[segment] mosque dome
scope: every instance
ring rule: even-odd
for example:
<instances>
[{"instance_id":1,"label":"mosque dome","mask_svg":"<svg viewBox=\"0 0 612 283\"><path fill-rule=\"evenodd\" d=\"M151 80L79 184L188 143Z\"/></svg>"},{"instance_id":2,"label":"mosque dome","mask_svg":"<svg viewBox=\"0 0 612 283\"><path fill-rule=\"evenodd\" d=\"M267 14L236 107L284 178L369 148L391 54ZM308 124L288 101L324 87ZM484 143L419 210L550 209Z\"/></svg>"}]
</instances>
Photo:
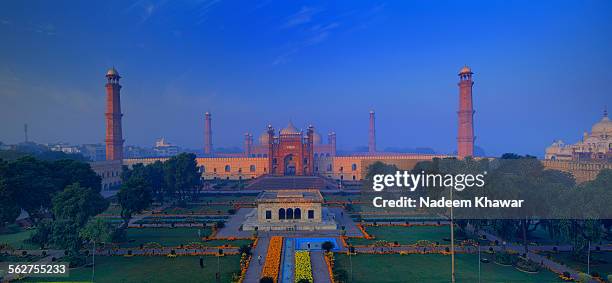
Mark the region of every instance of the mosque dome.
<instances>
[{"instance_id":1,"label":"mosque dome","mask_svg":"<svg viewBox=\"0 0 612 283\"><path fill-rule=\"evenodd\" d=\"M608 117L607 110L605 110L604 113L603 117L600 121L593 125L592 130L592 136L600 136L604 135L607 136L612 136L612 122Z\"/></svg>"},{"instance_id":2,"label":"mosque dome","mask_svg":"<svg viewBox=\"0 0 612 283\"><path fill-rule=\"evenodd\" d=\"M461 75L462 74L471 74L472 72L470 68L466 65L460 70L459 74Z\"/></svg>"},{"instance_id":3,"label":"mosque dome","mask_svg":"<svg viewBox=\"0 0 612 283\"><path fill-rule=\"evenodd\" d=\"M321 135L315 131L313 134L313 144L317 145L320 144L321 144Z\"/></svg>"},{"instance_id":4,"label":"mosque dome","mask_svg":"<svg viewBox=\"0 0 612 283\"><path fill-rule=\"evenodd\" d=\"M113 67L109 69L106 74L107 77L114 76L119 76L119 74L117 70Z\"/></svg>"},{"instance_id":5,"label":"mosque dome","mask_svg":"<svg viewBox=\"0 0 612 283\"><path fill-rule=\"evenodd\" d=\"M298 134L300 133L297 128L293 125L291 121L290 121L287 127L282 129L280 133L282 135L287 135Z\"/></svg>"},{"instance_id":6,"label":"mosque dome","mask_svg":"<svg viewBox=\"0 0 612 283\"><path fill-rule=\"evenodd\" d=\"M269 141L269 136L268 132L263 132L259 137L259 144L262 145L268 145Z\"/></svg>"}]
</instances>

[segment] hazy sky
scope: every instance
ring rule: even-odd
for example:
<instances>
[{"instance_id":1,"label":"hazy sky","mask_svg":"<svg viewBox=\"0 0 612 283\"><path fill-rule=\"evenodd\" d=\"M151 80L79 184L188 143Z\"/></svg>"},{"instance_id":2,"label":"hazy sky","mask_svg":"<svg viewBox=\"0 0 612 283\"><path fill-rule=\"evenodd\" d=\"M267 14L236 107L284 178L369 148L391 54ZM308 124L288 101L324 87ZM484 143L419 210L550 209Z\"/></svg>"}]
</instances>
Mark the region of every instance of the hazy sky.
<instances>
[{"instance_id":1,"label":"hazy sky","mask_svg":"<svg viewBox=\"0 0 612 283\"><path fill-rule=\"evenodd\" d=\"M97 143L104 139L105 70L114 65L122 76L123 127L126 144L152 146L156 138L163 136L169 141L190 148L200 148L203 143L203 119L205 110L213 113L214 146L242 146L244 132L252 132L257 138L269 122L280 129L290 120L303 129L311 122L323 136L332 129L337 132L339 148L346 149L367 145L368 110L376 109L378 147L431 147L442 153L455 151L456 142L457 72L466 63L475 71L474 99L477 143L491 155L507 152L527 153L541 156L545 147L555 139L574 142L601 117L604 105L612 106L612 1L487 1L346 1L340 2L298 1L0 1L0 142L15 143L23 140L23 123L29 123L30 139L39 142Z\"/></svg>"}]
</instances>

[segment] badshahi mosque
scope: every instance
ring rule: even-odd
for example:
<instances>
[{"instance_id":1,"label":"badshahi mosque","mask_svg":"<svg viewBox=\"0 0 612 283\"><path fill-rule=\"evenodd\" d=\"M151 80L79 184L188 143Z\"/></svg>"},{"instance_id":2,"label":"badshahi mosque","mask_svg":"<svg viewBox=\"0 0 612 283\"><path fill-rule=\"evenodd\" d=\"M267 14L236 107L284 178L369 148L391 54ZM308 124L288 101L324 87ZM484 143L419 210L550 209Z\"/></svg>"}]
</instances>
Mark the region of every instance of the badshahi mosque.
<instances>
[{"instance_id":1,"label":"badshahi mosque","mask_svg":"<svg viewBox=\"0 0 612 283\"><path fill-rule=\"evenodd\" d=\"M244 149L242 153L236 154L216 153L213 149L213 131L212 114L208 112L204 113L204 156L198 157L197 162L203 179L228 179L232 180L255 179L261 176L321 176L330 179L349 181L363 180L366 166L376 161L400 162L403 168L410 168L420 161L449 157L449 155L429 154L416 154L379 152L376 148L375 112L370 110L368 130L368 152L337 155L335 131L328 133L326 143L313 125L308 125L304 130L300 130L291 122L281 129L277 129L272 125L267 125L257 137L256 142L252 133L244 134ZM123 159L122 154L123 139L121 130L120 77L118 70L111 68L106 75L107 80L106 89L107 96L106 121L106 143L107 161L116 161L121 160L121 164L130 166L139 163L148 164L165 158L147 158ZM473 82L471 69L465 65L458 73L459 79L458 85L459 89L458 128L457 145L458 151L457 158L473 157L474 139L472 93Z\"/></svg>"},{"instance_id":2,"label":"badshahi mosque","mask_svg":"<svg viewBox=\"0 0 612 283\"><path fill-rule=\"evenodd\" d=\"M272 125L265 126L255 142L253 133L244 133L243 153L215 153L213 146L213 129L212 114L208 112L204 113L203 145L204 155L197 157L197 163L203 180L223 179L232 180L249 180L261 177L288 176L323 177L328 180L356 182L364 179L367 167L377 161L394 164L401 168L411 168L419 162L438 158L455 157L461 159L474 156L474 112L472 92L474 82L472 70L465 65L458 74L457 149L457 155L379 152L376 148L376 124L374 111L369 111L368 138L368 152L338 154L336 148L336 132L328 132L326 143L313 124L300 131L291 121L283 128L277 129ZM545 167L569 172L575 175L578 181L586 181L594 178L601 169L612 167L610 162L612 149L612 123L605 112L601 121L594 125L591 134L585 133L581 142L569 146L558 140L546 150L546 159L541 161ZM106 72L106 109L105 113L106 127L105 137L106 151L106 161L90 163L92 168L101 177L103 190L110 190L119 186L121 169L123 165L131 166L138 163L149 164L158 161L163 161L168 158L123 158L123 144L120 75L114 67Z\"/></svg>"}]
</instances>

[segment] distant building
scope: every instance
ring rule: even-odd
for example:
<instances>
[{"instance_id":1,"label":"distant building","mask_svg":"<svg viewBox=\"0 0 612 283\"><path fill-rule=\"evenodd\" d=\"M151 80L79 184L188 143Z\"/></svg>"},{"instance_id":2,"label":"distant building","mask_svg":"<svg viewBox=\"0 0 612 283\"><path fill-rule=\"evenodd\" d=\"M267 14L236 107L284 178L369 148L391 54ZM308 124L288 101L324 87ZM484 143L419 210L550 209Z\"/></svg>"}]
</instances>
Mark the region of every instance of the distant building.
<instances>
[{"instance_id":1,"label":"distant building","mask_svg":"<svg viewBox=\"0 0 612 283\"><path fill-rule=\"evenodd\" d=\"M80 146L80 148L81 154L87 159L90 161L104 161L106 157L106 153L105 146L104 144L84 144Z\"/></svg>"},{"instance_id":2,"label":"distant building","mask_svg":"<svg viewBox=\"0 0 612 283\"><path fill-rule=\"evenodd\" d=\"M605 111L601 120L593 125L590 134L586 132L583 135L582 140L574 144L567 144L560 140L556 141L545 150L545 160L574 161L601 161L612 162L612 122L608 117L607 109Z\"/></svg>"},{"instance_id":3,"label":"distant building","mask_svg":"<svg viewBox=\"0 0 612 283\"><path fill-rule=\"evenodd\" d=\"M155 146L153 150L156 156L160 157L173 156L177 155L179 152L179 147L175 145L169 143L165 141L166 140L162 137L156 141Z\"/></svg>"},{"instance_id":4,"label":"distant building","mask_svg":"<svg viewBox=\"0 0 612 283\"><path fill-rule=\"evenodd\" d=\"M77 145L71 145L67 143L57 143L53 144L46 144L50 151L63 152L67 154L80 154L81 152L81 148Z\"/></svg>"}]
</instances>

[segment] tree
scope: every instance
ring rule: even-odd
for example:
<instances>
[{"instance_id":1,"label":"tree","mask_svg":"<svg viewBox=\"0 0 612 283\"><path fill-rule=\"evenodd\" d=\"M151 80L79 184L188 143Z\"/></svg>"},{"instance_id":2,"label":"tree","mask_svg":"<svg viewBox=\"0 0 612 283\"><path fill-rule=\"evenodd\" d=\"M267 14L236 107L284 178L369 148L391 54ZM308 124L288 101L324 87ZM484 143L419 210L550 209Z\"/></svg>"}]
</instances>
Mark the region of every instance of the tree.
<instances>
[{"instance_id":1,"label":"tree","mask_svg":"<svg viewBox=\"0 0 612 283\"><path fill-rule=\"evenodd\" d=\"M245 254L248 255L246 256L251 255L251 247L248 245L242 245L239 249L239 254Z\"/></svg>"},{"instance_id":2,"label":"tree","mask_svg":"<svg viewBox=\"0 0 612 283\"><path fill-rule=\"evenodd\" d=\"M151 196L148 190L146 181L140 177L132 176L126 182L122 184L121 188L117 195L121 209L121 216L124 221L120 228L124 229L128 227L129 221L134 213L139 213L150 206L151 202Z\"/></svg>"},{"instance_id":3,"label":"tree","mask_svg":"<svg viewBox=\"0 0 612 283\"><path fill-rule=\"evenodd\" d=\"M99 193L101 189L101 178L93 171L88 163L67 159L63 159L52 162L50 165L58 190L62 190L73 183L78 182L82 187L89 188Z\"/></svg>"},{"instance_id":4,"label":"tree","mask_svg":"<svg viewBox=\"0 0 612 283\"><path fill-rule=\"evenodd\" d=\"M91 241L98 243L111 242L111 236L113 232L113 226L109 223L99 218L89 220L87 224L81 229L80 234L82 238Z\"/></svg>"},{"instance_id":5,"label":"tree","mask_svg":"<svg viewBox=\"0 0 612 283\"><path fill-rule=\"evenodd\" d=\"M82 244L82 239L79 232L86 224L90 218L104 211L108 206L108 201L101 196L98 191L90 188L81 187L78 183L74 183L58 194L53 199L53 212L55 219L52 223L50 242L56 246L64 249L68 249L72 256L76 257L79 255Z\"/></svg>"},{"instance_id":6,"label":"tree","mask_svg":"<svg viewBox=\"0 0 612 283\"><path fill-rule=\"evenodd\" d=\"M164 167L163 162L157 161L153 163L146 166L146 174L150 184L152 191L155 196L156 200L163 203L164 197L164 189L166 184L164 177Z\"/></svg>"},{"instance_id":7,"label":"tree","mask_svg":"<svg viewBox=\"0 0 612 283\"><path fill-rule=\"evenodd\" d=\"M4 172L6 184L14 192L14 199L17 205L26 211L35 222L44 215L44 212L51 208L51 198L53 194L64 188L56 188L49 163L45 161L38 160L30 156L26 156L9 163L5 173Z\"/></svg>"},{"instance_id":8,"label":"tree","mask_svg":"<svg viewBox=\"0 0 612 283\"><path fill-rule=\"evenodd\" d=\"M321 246L325 251L329 253L334 247L334 244L333 243L329 241L324 241L326 242L323 242Z\"/></svg>"},{"instance_id":9,"label":"tree","mask_svg":"<svg viewBox=\"0 0 612 283\"><path fill-rule=\"evenodd\" d=\"M179 199L184 200L188 193L192 192L192 197L194 197L197 190L201 185L200 180L200 175L197 168L196 155L189 153L182 153L172 157L164 163L164 179L166 184L167 194L178 194Z\"/></svg>"},{"instance_id":10,"label":"tree","mask_svg":"<svg viewBox=\"0 0 612 283\"><path fill-rule=\"evenodd\" d=\"M80 186L79 182L74 184L67 186L65 190L57 194L53 199L53 212L56 219L68 220L74 223L79 229L85 226L90 217L97 215L107 209L109 204L107 200L100 195L98 190L93 189Z\"/></svg>"},{"instance_id":11,"label":"tree","mask_svg":"<svg viewBox=\"0 0 612 283\"><path fill-rule=\"evenodd\" d=\"M15 198L14 193L6 184L4 178L0 175L0 228L3 228L5 225L5 223L12 223L16 220L20 213L20 210L16 202Z\"/></svg>"}]
</instances>

